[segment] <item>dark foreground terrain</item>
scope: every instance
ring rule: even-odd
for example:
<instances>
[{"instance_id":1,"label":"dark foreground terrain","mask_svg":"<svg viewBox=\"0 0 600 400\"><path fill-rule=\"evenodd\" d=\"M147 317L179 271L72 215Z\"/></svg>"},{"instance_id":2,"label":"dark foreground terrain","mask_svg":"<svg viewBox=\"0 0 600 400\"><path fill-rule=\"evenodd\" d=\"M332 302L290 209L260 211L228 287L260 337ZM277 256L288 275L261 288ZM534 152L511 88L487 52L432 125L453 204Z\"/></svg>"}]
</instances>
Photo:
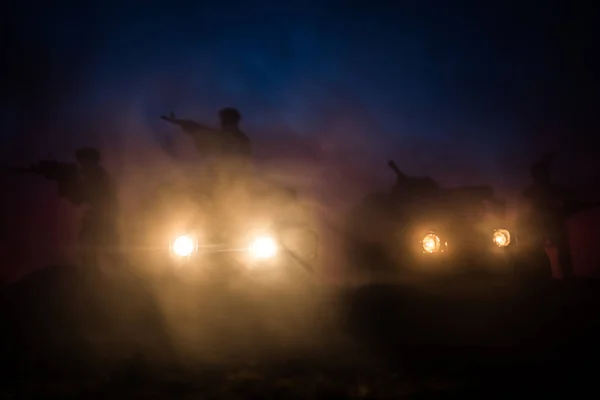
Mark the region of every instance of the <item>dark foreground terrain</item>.
<instances>
[{"instance_id":1,"label":"dark foreground terrain","mask_svg":"<svg viewBox=\"0 0 600 400\"><path fill-rule=\"evenodd\" d=\"M48 268L17 284L3 288L2 385L0 398L325 398L423 398L474 395L481 397L560 394L579 397L594 395L598 359L600 287L595 281L553 282L517 282L512 279L462 278L406 284L373 285L343 289L323 288L292 291L269 288L233 290L197 282L185 284L162 281L152 283L140 278L119 279L76 273L72 268Z\"/></svg>"}]
</instances>

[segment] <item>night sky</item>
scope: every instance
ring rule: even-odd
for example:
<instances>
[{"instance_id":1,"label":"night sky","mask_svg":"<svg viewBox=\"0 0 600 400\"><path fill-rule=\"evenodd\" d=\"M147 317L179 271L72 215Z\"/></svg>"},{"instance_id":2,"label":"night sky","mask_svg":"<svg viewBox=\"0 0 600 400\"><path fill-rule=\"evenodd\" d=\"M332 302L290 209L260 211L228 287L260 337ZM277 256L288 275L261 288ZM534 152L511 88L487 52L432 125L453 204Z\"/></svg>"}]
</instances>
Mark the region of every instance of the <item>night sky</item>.
<instances>
[{"instance_id":1,"label":"night sky","mask_svg":"<svg viewBox=\"0 0 600 400\"><path fill-rule=\"evenodd\" d=\"M491 183L508 193L526 184L528 164L542 151L560 150L561 179L577 184L590 194L593 182L600 178L594 136L598 135L598 64L592 53L594 10L575 5L534 7L510 2L476 2L408 1L400 8L386 1L232 2L166 2L122 0L53 7L29 0L3 7L4 48L2 108L1 155L9 163L28 163L43 157L69 158L76 147L90 144L102 149L113 167L151 147L176 156L178 134L157 117L172 110L177 114L216 124L216 110L225 105L237 106L244 116L244 128L265 154L291 147L346 161L370 176L392 178L384 163L391 156L411 175L432 175L445 185ZM145 146L122 150L134 142Z\"/></svg>"}]
</instances>

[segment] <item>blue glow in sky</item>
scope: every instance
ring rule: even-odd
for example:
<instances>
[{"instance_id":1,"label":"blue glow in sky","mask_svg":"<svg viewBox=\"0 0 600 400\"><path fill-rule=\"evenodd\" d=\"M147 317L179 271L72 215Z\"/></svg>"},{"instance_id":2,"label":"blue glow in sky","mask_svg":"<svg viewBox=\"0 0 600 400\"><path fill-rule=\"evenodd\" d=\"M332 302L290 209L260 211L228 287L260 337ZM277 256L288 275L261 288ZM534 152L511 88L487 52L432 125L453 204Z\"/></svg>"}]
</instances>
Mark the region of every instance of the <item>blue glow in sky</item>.
<instances>
[{"instance_id":1,"label":"blue glow in sky","mask_svg":"<svg viewBox=\"0 0 600 400\"><path fill-rule=\"evenodd\" d=\"M403 157L400 163L413 173L448 174L472 179L514 182L533 156L548 149L582 146L562 130L565 120L559 111L569 74L561 58L571 46L566 39L575 25L565 9L500 6L501 2L469 7L442 6L444 2L406 2L399 8L389 2L339 1L320 2L226 1L204 6L198 2L174 2L168 7L162 2L108 2L90 6L36 7L25 4L29 14L16 25L32 39L41 38L50 53L54 85L52 117L56 130L85 129L87 134L63 133L70 144L89 144L98 135L124 135L118 121L133 118L147 126L149 140L160 140L170 131L157 117L168 111L212 122L217 109L224 105L236 105L245 116L245 126L252 137L265 139L295 134L307 138L328 136L369 153L368 161L392 156Z\"/></svg>"}]
</instances>

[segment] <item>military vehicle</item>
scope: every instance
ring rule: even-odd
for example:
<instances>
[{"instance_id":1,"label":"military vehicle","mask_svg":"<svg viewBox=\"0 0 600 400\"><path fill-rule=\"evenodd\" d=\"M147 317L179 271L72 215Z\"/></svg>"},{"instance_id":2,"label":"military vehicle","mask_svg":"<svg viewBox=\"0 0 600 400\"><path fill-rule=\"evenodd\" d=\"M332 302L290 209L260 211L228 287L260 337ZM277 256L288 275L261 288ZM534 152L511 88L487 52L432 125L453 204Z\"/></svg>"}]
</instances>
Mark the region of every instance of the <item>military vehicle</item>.
<instances>
[{"instance_id":1,"label":"military vehicle","mask_svg":"<svg viewBox=\"0 0 600 400\"><path fill-rule=\"evenodd\" d=\"M461 187L445 189L440 187L431 178L410 177L402 173L391 160L388 164L397 175L397 184L391 192L370 195L350 213L348 222L347 237L347 248L351 255L350 259L356 268L369 270L373 273L381 273L385 276L414 273L454 273L460 271L491 271L514 273L513 255L517 240L516 236L505 218L505 202L497 197L490 186Z\"/></svg>"},{"instance_id":2,"label":"military vehicle","mask_svg":"<svg viewBox=\"0 0 600 400\"><path fill-rule=\"evenodd\" d=\"M261 177L220 185L210 180L209 176L195 171L185 175L190 179L160 185L153 196L141 205L128 229L127 236L135 240L127 245L135 264L142 266L157 276L179 276L188 279L204 279L236 277L259 278L264 281L283 276L311 276L315 271L318 255L318 240L310 212L294 190L267 181Z\"/></svg>"}]
</instances>

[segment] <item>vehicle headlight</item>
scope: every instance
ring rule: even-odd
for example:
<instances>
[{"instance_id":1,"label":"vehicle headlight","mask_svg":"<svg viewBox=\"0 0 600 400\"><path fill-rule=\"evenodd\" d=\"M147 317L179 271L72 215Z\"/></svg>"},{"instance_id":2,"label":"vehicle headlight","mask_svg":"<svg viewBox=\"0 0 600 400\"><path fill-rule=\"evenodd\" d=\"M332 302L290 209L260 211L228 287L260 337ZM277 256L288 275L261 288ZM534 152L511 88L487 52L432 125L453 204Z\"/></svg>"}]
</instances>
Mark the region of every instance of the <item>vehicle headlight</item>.
<instances>
[{"instance_id":1,"label":"vehicle headlight","mask_svg":"<svg viewBox=\"0 0 600 400\"><path fill-rule=\"evenodd\" d=\"M187 235L182 235L175 238L171 244L171 250L174 255L181 257L188 257L195 253L197 249L197 243L194 237Z\"/></svg>"},{"instance_id":2,"label":"vehicle headlight","mask_svg":"<svg viewBox=\"0 0 600 400\"><path fill-rule=\"evenodd\" d=\"M511 241L511 236L509 231L505 229L495 229L492 238L494 243L499 247L505 247L509 245Z\"/></svg>"},{"instance_id":3,"label":"vehicle headlight","mask_svg":"<svg viewBox=\"0 0 600 400\"><path fill-rule=\"evenodd\" d=\"M435 234L433 233L428 233L421 241L421 243L424 251L428 253L432 253L440 251L441 247L441 241L439 237Z\"/></svg>"},{"instance_id":4,"label":"vehicle headlight","mask_svg":"<svg viewBox=\"0 0 600 400\"><path fill-rule=\"evenodd\" d=\"M250 244L248 250L252 257L260 259L267 259L275 257L278 251L278 247L276 241L272 237L266 236L262 236L254 239Z\"/></svg>"}]
</instances>

